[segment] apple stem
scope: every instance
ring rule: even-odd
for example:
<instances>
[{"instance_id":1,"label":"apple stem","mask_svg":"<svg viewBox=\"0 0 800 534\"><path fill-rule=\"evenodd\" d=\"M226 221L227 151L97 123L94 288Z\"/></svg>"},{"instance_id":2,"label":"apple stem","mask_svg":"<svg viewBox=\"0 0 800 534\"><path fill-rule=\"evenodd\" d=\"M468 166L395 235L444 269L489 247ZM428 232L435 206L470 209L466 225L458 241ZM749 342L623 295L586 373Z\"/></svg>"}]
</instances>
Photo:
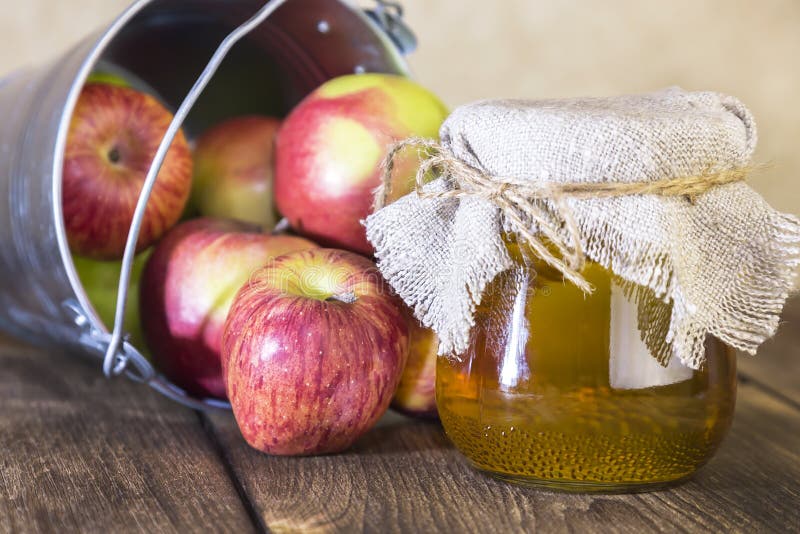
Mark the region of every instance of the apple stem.
<instances>
[{"instance_id":1,"label":"apple stem","mask_svg":"<svg viewBox=\"0 0 800 534\"><path fill-rule=\"evenodd\" d=\"M336 295L333 295L326 300L331 301L336 301L341 302L346 304L350 304L355 303L358 299L355 293L351 291L352 292L348 292Z\"/></svg>"},{"instance_id":2,"label":"apple stem","mask_svg":"<svg viewBox=\"0 0 800 534\"><path fill-rule=\"evenodd\" d=\"M112 147L108 154L108 158L111 162L112 163L116 164L120 162L121 158L121 156L120 151L118 147L114 146L115 147Z\"/></svg>"}]
</instances>

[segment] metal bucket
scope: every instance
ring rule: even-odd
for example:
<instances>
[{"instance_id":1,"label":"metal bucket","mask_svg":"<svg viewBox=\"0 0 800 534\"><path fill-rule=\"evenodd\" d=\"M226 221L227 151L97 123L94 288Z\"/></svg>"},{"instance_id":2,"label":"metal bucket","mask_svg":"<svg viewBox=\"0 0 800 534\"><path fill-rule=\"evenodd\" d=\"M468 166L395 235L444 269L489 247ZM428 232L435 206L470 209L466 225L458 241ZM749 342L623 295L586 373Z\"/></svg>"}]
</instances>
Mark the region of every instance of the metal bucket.
<instances>
[{"instance_id":1,"label":"metal bucket","mask_svg":"<svg viewBox=\"0 0 800 534\"><path fill-rule=\"evenodd\" d=\"M72 112L85 80L99 63L120 69L147 84L168 107L177 108L224 37L266 3L262 0L137 0L107 29L91 36L48 65L16 73L0 81L0 198L8 199L0 209L0 329L13 336L47 347L103 358L109 346L109 326L101 322L78 278L67 242L61 208L61 188L64 148ZM415 41L401 21L398 5L379 2L366 13L346 0L288 0L232 50L185 121L184 130L190 138L224 118L250 113L283 115L308 92L330 77L356 72L407 73L403 53L412 50ZM196 408L227 407L225 402L192 398L158 374L136 348L125 342L122 348L130 364L124 374L149 385L175 400Z\"/></svg>"}]
</instances>

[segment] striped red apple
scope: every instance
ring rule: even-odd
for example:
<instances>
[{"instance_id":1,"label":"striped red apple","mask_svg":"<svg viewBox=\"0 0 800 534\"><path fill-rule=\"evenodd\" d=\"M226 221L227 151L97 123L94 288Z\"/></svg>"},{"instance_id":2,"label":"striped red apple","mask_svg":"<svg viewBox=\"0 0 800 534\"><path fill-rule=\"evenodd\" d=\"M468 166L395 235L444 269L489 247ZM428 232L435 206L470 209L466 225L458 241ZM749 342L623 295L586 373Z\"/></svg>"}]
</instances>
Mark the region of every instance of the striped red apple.
<instances>
[{"instance_id":1,"label":"striped red apple","mask_svg":"<svg viewBox=\"0 0 800 534\"><path fill-rule=\"evenodd\" d=\"M103 83L89 83L82 90L72 117L66 144L62 186L62 203L64 222L70 248L76 254L100 260L113 260L122 258L137 201L153 158L173 117L154 97L128 87ZM184 134L179 132L167 155L152 192L144 217L137 245L137 252L148 248L179 220L189 196L192 176L192 159Z\"/></svg>"},{"instance_id":2,"label":"striped red apple","mask_svg":"<svg viewBox=\"0 0 800 534\"><path fill-rule=\"evenodd\" d=\"M140 283L140 303L143 332L157 367L179 386L198 396L225 397L220 358L222 329L235 294L253 272L274 258L286 253L316 247L314 243L302 238L290 236L273 236L262 233L258 227L230 220L200 218L177 225L158 245L146 265Z\"/></svg>"},{"instance_id":3,"label":"striped red apple","mask_svg":"<svg viewBox=\"0 0 800 534\"><path fill-rule=\"evenodd\" d=\"M400 379L408 349L408 326L400 305L373 263L361 256L341 250L313 249L282 256L254 274L239 292L231 307L222 338L222 359L225 384L235 418L246 441L256 449L275 455L307 455L339 452L347 448L373 425L387 409Z\"/></svg>"},{"instance_id":4,"label":"striped red apple","mask_svg":"<svg viewBox=\"0 0 800 534\"><path fill-rule=\"evenodd\" d=\"M287 117L279 131L276 146L275 196L278 209L296 231L324 245L351 250L369 256L374 250L368 242L361 222L371 211L374 190L380 183L380 164L390 144L410 136L437 138L439 128L447 114L446 108L435 95L407 78L384 74L346 75L326 82L302 101ZM407 154L400 158L395 168L393 188L394 196L408 193L412 188L417 158Z\"/></svg>"}]
</instances>

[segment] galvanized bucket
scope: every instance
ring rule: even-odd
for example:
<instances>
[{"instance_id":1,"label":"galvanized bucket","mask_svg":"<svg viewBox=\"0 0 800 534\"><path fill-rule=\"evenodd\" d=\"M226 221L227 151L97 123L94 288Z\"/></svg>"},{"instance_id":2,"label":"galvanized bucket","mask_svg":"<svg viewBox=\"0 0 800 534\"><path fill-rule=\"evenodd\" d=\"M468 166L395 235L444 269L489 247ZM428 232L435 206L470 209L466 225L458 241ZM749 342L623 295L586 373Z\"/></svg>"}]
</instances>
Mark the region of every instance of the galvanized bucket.
<instances>
[{"instance_id":1,"label":"galvanized bucket","mask_svg":"<svg viewBox=\"0 0 800 534\"><path fill-rule=\"evenodd\" d=\"M105 30L91 36L48 65L15 73L0 82L0 198L8 199L0 211L0 329L12 336L55 349L79 353L102 359L110 352L117 356L116 372L147 384L171 398L195 408L227 407L223 401L192 398L159 374L136 348L125 340L118 347L107 326L99 318L78 278L67 242L61 208L62 167L67 132L73 109L85 81L98 64L120 69L144 82L170 107L176 110L187 95L198 96L203 88L194 87L198 77L223 39L266 5L262 0L137 0ZM190 138L223 118L249 113L282 114L320 83L334 76L356 72L407 73L403 55L414 48L414 38L403 23L398 4L379 1L365 12L346 0L287 0L234 46L197 102L185 118L184 130Z\"/></svg>"}]
</instances>

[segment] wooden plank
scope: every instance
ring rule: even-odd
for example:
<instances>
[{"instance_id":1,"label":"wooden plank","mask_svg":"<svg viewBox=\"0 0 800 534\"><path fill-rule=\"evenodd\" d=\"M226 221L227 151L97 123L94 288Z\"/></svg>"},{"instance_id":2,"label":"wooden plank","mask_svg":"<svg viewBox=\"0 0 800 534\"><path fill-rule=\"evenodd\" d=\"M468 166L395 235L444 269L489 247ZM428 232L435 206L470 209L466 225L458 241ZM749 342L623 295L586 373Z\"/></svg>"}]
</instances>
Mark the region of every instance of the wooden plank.
<instances>
[{"instance_id":1,"label":"wooden plank","mask_svg":"<svg viewBox=\"0 0 800 534\"><path fill-rule=\"evenodd\" d=\"M739 405L732 431L716 458L691 481L674 489L649 494L592 496L552 493L507 484L473 471L451 446L438 425L413 421L394 415L385 419L348 453L336 456L300 458L269 457L250 449L241 438L231 415L217 414L208 416L246 493L269 530L400 532L467 531L611 532L690 531L741 532L768 531L787 532L800 530L800 455L800 412L752 386L740 387Z\"/></svg>"},{"instance_id":2,"label":"wooden plank","mask_svg":"<svg viewBox=\"0 0 800 534\"><path fill-rule=\"evenodd\" d=\"M122 379L107 382L95 361L90 364L73 356L53 355L0 340L0 512L0 532L192 532L196 531L251 532L253 525L214 444L201 425L198 414L161 397L146 388Z\"/></svg>"},{"instance_id":3,"label":"wooden plank","mask_svg":"<svg viewBox=\"0 0 800 534\"><path fill-rule=\"evenodd\" d=\"M740 374L748 378L788 399L797 406L800 406L800 295L795 295L788 301L783 314L781 325L776 336L762 345L756 357L743 355L738 359Z\"/></svg>"}]
</instances>

